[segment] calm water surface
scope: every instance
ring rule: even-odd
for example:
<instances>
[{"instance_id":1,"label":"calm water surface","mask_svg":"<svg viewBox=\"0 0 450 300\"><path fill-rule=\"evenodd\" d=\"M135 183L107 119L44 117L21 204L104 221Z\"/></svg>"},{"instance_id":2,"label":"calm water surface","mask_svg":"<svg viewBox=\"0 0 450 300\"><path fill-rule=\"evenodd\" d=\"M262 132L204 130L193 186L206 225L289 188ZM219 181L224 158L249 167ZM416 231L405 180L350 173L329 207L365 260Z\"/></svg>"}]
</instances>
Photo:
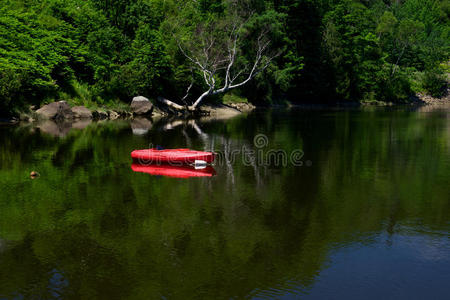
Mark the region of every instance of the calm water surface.
<instances>
[{"instance_id":1,"label":"calm water surface","mask_svg":"<svg viewBox=\"0 0 450 300\"><path fill-rule=\"evenodd\" d=\"M68 299L234 299L245 298L268 299L448 299L450 292L450 113L444 111L426 112L397 109L369 110L262 111L224 121L123 121L74 125L46 123L39 126L0 127L0 298L37 299L63 298ZM167 148L185 147L218 151L220 158L214 166L216 176L197 178L174 178L135 172L131 169L130 151L158 144ZM35 180L28 177L33 169L42 175ZM273 151L288 158L286 163Z\"/></svg>"}]
</instances>

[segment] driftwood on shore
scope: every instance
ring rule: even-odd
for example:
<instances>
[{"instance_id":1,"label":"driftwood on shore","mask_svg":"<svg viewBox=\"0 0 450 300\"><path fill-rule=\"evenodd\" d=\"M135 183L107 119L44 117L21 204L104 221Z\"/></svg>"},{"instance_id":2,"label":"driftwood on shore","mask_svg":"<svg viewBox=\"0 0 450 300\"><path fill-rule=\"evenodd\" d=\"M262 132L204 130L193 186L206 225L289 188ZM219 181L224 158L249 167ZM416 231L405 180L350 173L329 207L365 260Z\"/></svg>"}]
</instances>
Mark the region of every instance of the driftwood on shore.
<instances>
[{"instance_id":1,"label":"driftwood on shore","mask_svg":"<svg viewBox=\"0 0 450 300\"><path fill-rule=\"evenodd\" d=\"M180 111L186 110L186 107L184 107L176 103L162 97L157 97L157 100L167 106L173 109Z\"/></svg>"}]
</instances>

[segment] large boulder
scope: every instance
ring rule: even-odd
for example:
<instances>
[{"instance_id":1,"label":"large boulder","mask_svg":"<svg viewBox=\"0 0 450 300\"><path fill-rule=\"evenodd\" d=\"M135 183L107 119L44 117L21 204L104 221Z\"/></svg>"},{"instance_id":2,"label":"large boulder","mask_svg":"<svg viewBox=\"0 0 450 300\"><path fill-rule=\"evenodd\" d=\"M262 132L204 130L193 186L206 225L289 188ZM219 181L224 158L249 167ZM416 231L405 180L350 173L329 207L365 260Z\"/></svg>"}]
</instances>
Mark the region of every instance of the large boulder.
<instances>
[{"instance_id":1,"label":"large boulder","mask_svg":"<svg viewBox=\"0 0 450 300\"><path fill-rule=\"evenodd\" d=\"M151 114L153 110L153 104L146 98L142 96L136 96L138 97L134 97L131 103L131 111L132 111L134 115L151 115Z\"/></svg>"},{"instance_id":2,"label":"large boulder","mask_svg":"<svg viewBox=\"0 0 450 300\"><path fill-rule=\"evenodd\" d=\"M85 107L83 106L76 106L72 108L72 110L74 118L79 119L92 119L93 116L91 111Z\"/></svg>"},{"instance_id":3,"label":"large boulder","mask_svg":"<svg viewBox=\"0 0 450 300\"><path fill-rule=\"evenodd\" d=\"M75 116L74 115L70 107L66 101L57 101L59 102L55 102L45 105L36 111L36 115L37 114L39 118L46 119L60 120L65 119L71 119Z\"/></svg>"}]
</instances>

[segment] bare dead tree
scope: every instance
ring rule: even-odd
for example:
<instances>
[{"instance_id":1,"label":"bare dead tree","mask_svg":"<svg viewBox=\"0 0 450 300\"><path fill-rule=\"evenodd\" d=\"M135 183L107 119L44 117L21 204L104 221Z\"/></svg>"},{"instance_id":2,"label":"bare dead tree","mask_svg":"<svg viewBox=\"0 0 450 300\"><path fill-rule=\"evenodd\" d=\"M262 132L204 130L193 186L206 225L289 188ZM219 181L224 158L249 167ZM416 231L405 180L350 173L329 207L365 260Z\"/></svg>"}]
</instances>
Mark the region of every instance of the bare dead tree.
<instances>
[{"instance_id":1,"label":"bare dead tree","mask_svg":"<svg viewBox=\"0 0 450 300\"><path fill-rule=\"evenodd\" d=\"M245 28L251 17L243 18L236 13L234 16L228 19L232 21L219 22L206 26L200 25L194 33L197 37L192 37L188 43L184 43L177 39L179 50L203 78L208 90L204 92L188 105L186 103L190 91L194 83L193 80L188 88L185 96L181 100L185 105L184 107L170 100L160 97L157 100L176 110L184 110L195 111L205 98L209 96L225 93L230 90L243 86L253 79L257 75L265 70L275 58L281 54L281 51L274 51L270 49L271 42L270 35L270 24L258 30L257 34L250 34ZM254 61L248 61L244 59L244 52L242 48L244 39L247 44L252 37L256 37L252 42L254 54ZM218 87L218 82L223 83Z\"/></svg>"}]
</instances>

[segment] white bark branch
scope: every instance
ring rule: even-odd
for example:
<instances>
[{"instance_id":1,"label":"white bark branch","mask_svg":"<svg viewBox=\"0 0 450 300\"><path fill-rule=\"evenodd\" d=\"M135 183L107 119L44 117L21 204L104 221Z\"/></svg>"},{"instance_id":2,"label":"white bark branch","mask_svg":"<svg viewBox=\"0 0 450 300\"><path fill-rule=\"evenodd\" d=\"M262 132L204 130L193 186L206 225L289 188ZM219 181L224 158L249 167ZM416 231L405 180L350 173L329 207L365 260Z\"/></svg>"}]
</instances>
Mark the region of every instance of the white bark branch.
<instances>
[{"instance_id":1,"label":"white bark branch","mask_svg":"<svg viewBox=\"0 0 450 300\"><path fill-rule=\"evenodd\" d=\"M162 103L168 106L169 107L174 108L172 109L180 110L180 111L185 109L186 108L176 103L162 97L157 97L157 100Z\"/></svg>"},{"instance_id":2,"label":"white bark branch","mask_svg":"<svg viewBox=\"0 0 450 300\"><path fill-rule=\"evenodd\" d=\"M250 18L245 20L237 18L229 27L224 28L230 30L227 38L223 41L215 39L214 33L201 30L199 34L200 35L197 45L194 43L188 45L187 52L179 42L178 46L181 52L201 73L208 89L204 92L195 100L191 106L187 107L188 110L195 110L207 96L228 92L228 90L240 87L246 84L258 74L266 69L272 61L275 58L281 54L281 52L271 56L267 54L271 41L268 37L269 29L267 28L261 30L255 42L256 50L254 61L250 66L242 66L242 70L235 70L239 64L237 57L240 52L240 41L243 28ZM216 79L219 73L224 75L224 85L220 88L216 89ZM183 107L171 101L162 98L167 105L178 110ZM186 95L181 99L184 103L193 84L188 87ZM233 83L246 73L246 77L239 83ZM250 72L247 73L248 68L250 68Z\"/></svg>"}]
</instances>

